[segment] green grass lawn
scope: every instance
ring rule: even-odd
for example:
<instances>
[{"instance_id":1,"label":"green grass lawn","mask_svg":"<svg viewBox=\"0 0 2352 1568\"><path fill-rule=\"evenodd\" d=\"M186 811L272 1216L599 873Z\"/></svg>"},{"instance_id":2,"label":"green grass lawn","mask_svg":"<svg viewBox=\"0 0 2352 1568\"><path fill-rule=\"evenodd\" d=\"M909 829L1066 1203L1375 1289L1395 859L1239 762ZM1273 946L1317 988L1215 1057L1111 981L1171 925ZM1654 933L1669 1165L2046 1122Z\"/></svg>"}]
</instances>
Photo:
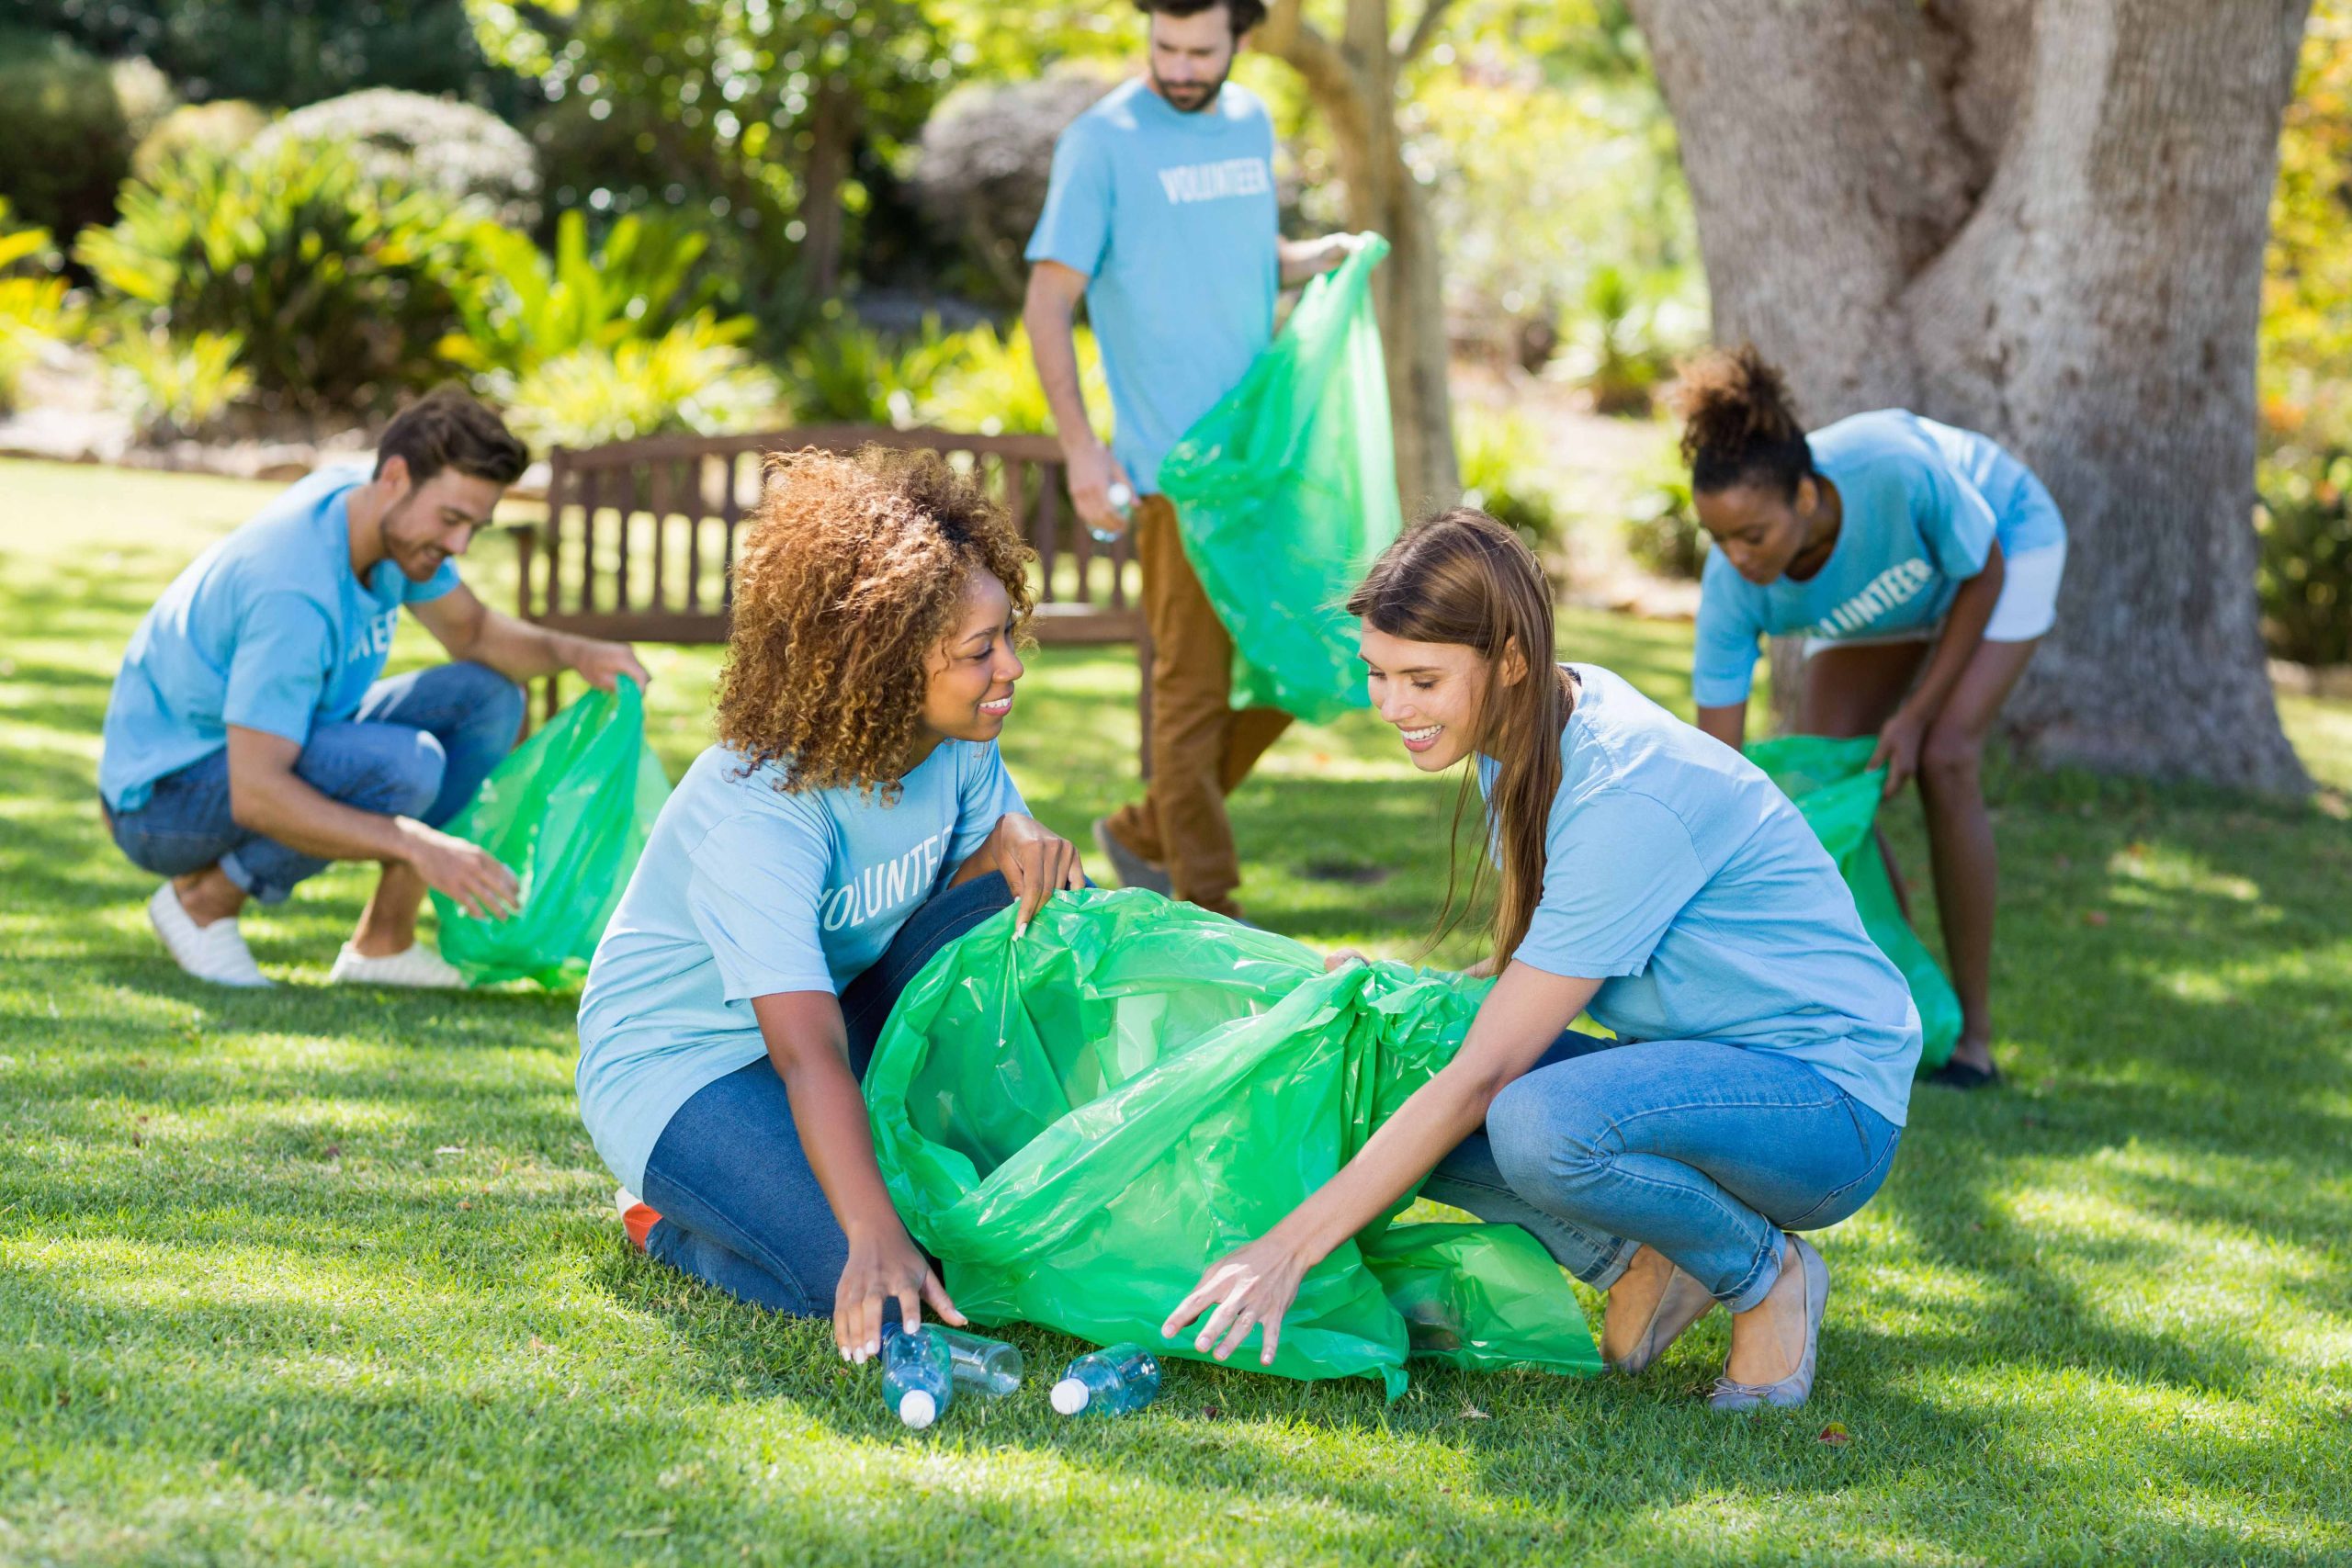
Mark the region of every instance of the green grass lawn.
<instances>
[{"instance_id":1,"label":"green grass lawn","mask_svg":"<svg viewBox=\"0 0 2352 1568\"><path fill-rule=\"evenodd\" d=\"M1234 1562L2352 1561L2352 840L2338 794L2296 808L2074 776L1996 775L2006 894L1997 979L2007 1093L1922 1092L1888 1188L1822 1244L1837 1281L1809 1410L1726 1420L1696 1404L1726 1344L1718 1314L1638 1382L1421 1371L1394 1406L1369 1382L1310 1386L1176 1363L1160 1405L1125 1422L1062 1423L1035 1388L910 1437L880 1407L876 1373L839 1364L826 1327L746 1310L628 1253L571 1100L571 1007L541 994L392 997L320 985L368 882L341 868L245 924L277 993L233 994L187 981L158 950L139 906L153 886L104 838L94 801L99 725L115 661L138 615L184 559L273 491L220 480L0 464L0 1562ZM1412 953L1442 884L1449 784L1422 780L1363 718L1288 738L1233 802L1253 914L1306 940ZM1112 653L1038 657L1005 749L1039 815L1072 838L1131 788L1134 665ZM1576 615L1566 646L1680 701L1688 628ZM703 743L711 651L651 649L659 742L673 772ZM2316 773L2352 788L2352 713L2306 701L2288 717ZM469 576L505 604L511 551L490 539ZM1016 1330L1034 1369L1057 1368L1072 1340ZM1891 813L1899 854L1925 874L1915 807Z\"/></svg>"}]
</instances>

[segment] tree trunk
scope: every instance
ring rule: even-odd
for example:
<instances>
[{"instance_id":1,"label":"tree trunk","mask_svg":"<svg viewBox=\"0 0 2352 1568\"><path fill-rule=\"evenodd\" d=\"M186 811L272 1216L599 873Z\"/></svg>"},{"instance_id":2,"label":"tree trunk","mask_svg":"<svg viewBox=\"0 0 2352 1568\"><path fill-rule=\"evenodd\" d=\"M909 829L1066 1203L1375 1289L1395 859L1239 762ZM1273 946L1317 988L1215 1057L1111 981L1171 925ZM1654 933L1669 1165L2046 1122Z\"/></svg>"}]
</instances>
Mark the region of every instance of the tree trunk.
<instances>
[{"instance_id":1,"label":"tree trunk","mask_svg":"<svg viewBox=\"0 0 2352 1568\"><path fill-rule=\"evenodd\" d=\"M1894 404L1994 434L2044 479L2066 517L2072 544L2058 619L2004 716L2012 736L2036 759L2293 793L2310 785L2277 720L2258 634L2252 529L2256 326L2277 140L2309 0L1876 0L1758 5L1752 0L1632 0L1680 133L1722 342L1751 340L1785 368L1809 422Z\"/></svg>"},{"instance_id":2,"label":"tree trunk","mask_svg":"<svg viewBox=\"0 0 2352 1568\"><path fill-rule=\"evenodd\" d=\"M838 291L844 228L842 199L857 135L858 100L845 80L831 75L820 85L810 121L811 144L804 166L799 216L804 225L801 270L812 300L831 298Z\"/></svg>"},{"instance_id":3,"label":"tree trunk","mask_svg":"<svg viewBox=\"0 0 2352 1568\"><path fill-rule=\"evenodd\" d=\"M1344 31L1336 42L1305 23L1298 0L1277 0L1259 33L1259 45L1297 69L1333 136L1351 229L1377 231L1390 241L1391 252L1374 276L1374 295L1385 350L1399 488L1408 515L1454 502L1461 490L1453 436L1442 291L1442 260L1420 188L1405 162L1395 111L1398 71L1427 43L1450 0L1430 0L1411 35L1392 41L1387 0L1349 0Z\"/></svg>"}]
</instances>

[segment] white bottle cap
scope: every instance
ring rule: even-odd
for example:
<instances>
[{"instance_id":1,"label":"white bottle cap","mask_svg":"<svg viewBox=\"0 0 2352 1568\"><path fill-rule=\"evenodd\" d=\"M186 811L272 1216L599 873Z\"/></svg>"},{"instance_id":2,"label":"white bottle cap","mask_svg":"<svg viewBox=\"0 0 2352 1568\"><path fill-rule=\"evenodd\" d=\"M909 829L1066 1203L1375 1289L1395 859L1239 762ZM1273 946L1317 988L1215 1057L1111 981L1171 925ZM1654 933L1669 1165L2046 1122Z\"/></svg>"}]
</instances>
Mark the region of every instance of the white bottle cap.
<instances>
[{"instance_id":1,"label":"white bottle cap","mask_svg":"<svg viewBox=\"0 0 2352 1568\"><path fill-rule=\"evenodd\" d=\"M901 1397L899 1407L899 1414L902 1423L910 1428L920 1429L927 1428L934 1420L937 1413L935 1400L930 1393L919 1389L910 1391Z\"/></svg>"},{"instance_id":2,"label":"white bottle cap","mask_svg":"<svg viewBox=\"0 0 2352 1568\"><path fill-rule=\"evenodd\" d=\"M1135 500L1134 492L1129 486L1122 482L1115 482L1107 489L1106 499L1114 508L1129 506Z\"/></svg>"},{"instance_id":3,"label":"white bottle cap","mask_svg":"<svg viewBox=\"0 0 2352 1568\"><path fill-rule=\"evenodd\" d=\"M1075 1416L1084 1409L1090 1400L1091 1392L1083 1382L1074 1378L1067 1378L1056 1383L1050 1393L1050 1403L1057 1412L1065 1416Z\"/></svg>"}]
</instances>

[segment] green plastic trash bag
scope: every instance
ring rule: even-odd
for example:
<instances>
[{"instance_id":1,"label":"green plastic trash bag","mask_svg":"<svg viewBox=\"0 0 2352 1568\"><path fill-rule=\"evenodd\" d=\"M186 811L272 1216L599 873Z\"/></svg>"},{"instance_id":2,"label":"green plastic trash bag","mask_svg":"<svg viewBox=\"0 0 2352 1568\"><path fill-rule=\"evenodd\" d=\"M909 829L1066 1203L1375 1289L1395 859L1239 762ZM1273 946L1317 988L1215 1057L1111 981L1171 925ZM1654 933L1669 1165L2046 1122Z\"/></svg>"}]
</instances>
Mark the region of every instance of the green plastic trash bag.
<instances>
[{"instance_id":1,"label":"green plastic trash bag","mask_svg":"<svg viewBox=\"0 0 2352 1568\"><path fill-rule=\"evenodd\" d=\"M1377 554L1397 536L1401 523L1383 349L1369 292L1372 270L1387 253L1387 242L1368 233L1341 266L1310 282L1280 334L1254 361L1239 385L1188 430L1159 468L1159 486L1175 507L1185 551L1236 647L1234 705L1278 707L1315 722L1368 704L1345 599Z\"/></svg>"},{"instance_id":2,"label":"green plastic trash bag","mask_svg":"<svg viewBox=\"0 0 2352 1568\"><path fill-rule=\"evenodd\" d=\"M1920 1071L1932 1071L1948 1062L1962 1027L1961 1007L1949 979L1904 916L1872 831L1886 776L1885 769L1867 769L1876 738L1835 739L1789 735L1747 745L1745 752L1789 795L1833 857L1855 898L1866 931L1905 976L1921 1018L1926 1043Z\"/></svg>"},{"instance_id":3,"label":"green plastic trash bag","mask_svg":"<svg viewBox=\"0 0 2352 1568\"><path fill-rule=\"evenodd\" d=\"M551 989L579 984L671 787L645 738L641 692L625 676L616 695L591 690L515 749L493 769L474 799L445 829L490 852L515 874L520 884L520 911L506 920L477 919L436 890L441 954L477 985L527 978Z\"/></svg>"},{"instance_id":4,"label":"green plastic trash bag","mask_svg":"<svg viewBox=\"0 0 2352 1568\"><path fill-rule=\"evenodd\" d=\"M944 1283L959 1307L978 1322L1034 1321L1102 1343L1131 1340L1192 1358L1191 1340L1167 1341L1159 1326L1210 1262L1266 1231L1337 1171L1405 1098L1454 1055L1486 987L1385 962L1329 974L1308 948L1146 891L1058 894L1016 942L1008 908L942 951L901 995L863 1080L881 1169L911 1235L943 1264ZM1598 1356L1567 1279L1528 1234L1512 1225L1396 1224L1394 1212L1309 1270L1282 1329L1272 1372L1299 1379L1377 1374L1394 1398L1416 1351L1463 1365L1530 1363L1569 1374L1596 1371ZM1258 1369L1256 1339L1235 1361Z\"/></svg>"}]
</instances>

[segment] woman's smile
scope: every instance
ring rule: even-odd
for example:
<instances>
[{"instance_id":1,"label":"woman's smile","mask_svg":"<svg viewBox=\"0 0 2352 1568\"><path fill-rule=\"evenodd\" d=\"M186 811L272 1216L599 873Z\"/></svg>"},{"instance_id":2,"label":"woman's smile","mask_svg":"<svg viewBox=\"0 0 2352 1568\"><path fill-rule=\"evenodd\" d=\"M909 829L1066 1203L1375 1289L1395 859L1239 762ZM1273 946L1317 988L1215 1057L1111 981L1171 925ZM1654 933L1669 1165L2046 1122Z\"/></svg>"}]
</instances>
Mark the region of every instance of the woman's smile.
<instances>
[{"instance_id":1,"label":"woman's smile","mask_svg":"<svg viewBox=\"0 0 2352 1568\"><path fill-rule=\"evenodd\" d=\"M1001 718L1009 715L1013 704L1013 693L1008 692L1001 697L984 701L978 705L978 711L985 717Z\"/></svg>"},{"instance_id":2,"label":"woman's smile","mask_svg":"<svg viewBox=\"0 0 2352 1568\"><path fill-rule=\"evenodd\" d=\"M1398 726L1400 739L1407 749L1416 753L1426 752L1434 745L1445 728L1442 724L1437 724L1416 728Z\"/></svg>"}]
</instances>

